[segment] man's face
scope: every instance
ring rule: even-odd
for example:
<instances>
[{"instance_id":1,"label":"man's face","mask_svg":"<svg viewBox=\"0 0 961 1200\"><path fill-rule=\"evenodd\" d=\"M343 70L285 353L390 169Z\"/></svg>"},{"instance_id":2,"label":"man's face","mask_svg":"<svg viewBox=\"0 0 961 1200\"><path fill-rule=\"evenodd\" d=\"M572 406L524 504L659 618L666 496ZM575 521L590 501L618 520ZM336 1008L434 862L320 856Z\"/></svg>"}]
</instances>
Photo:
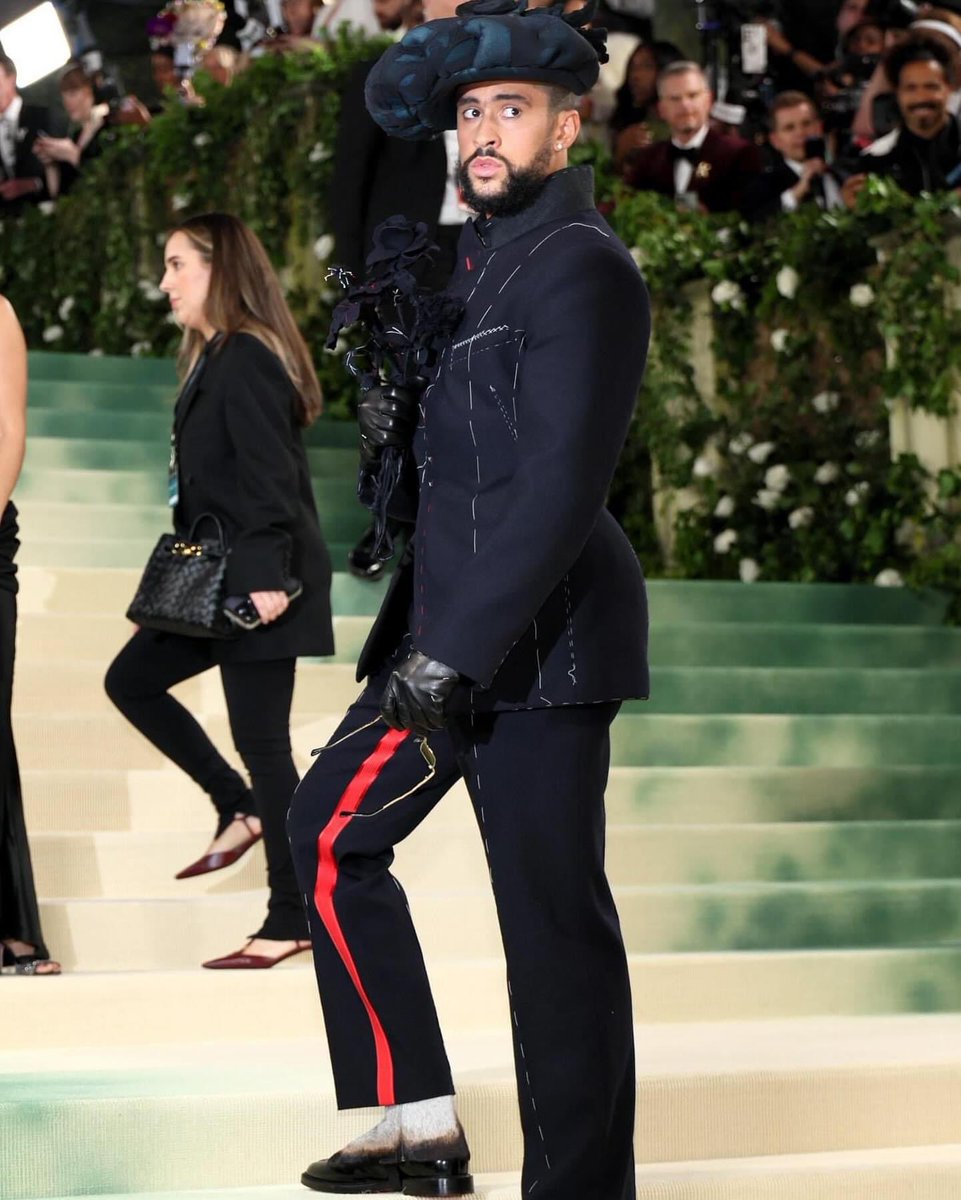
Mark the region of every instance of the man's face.
<instances>
[{"instance_id":1,"label":"man's face","mask_svg":"<svg viewBox=\"0 0 961 1200\"><path fill-rule=\"evenodd\" d=\"M424 21L430 21L445 18L450 18L456 16L456 8L463 0L423 0Z\"/></svg>"},{"instance_id":2,"label":"man's face","mask_svg":"<svg viewBox=\"0 0 961 1200\"><path fill-rule=\"evenodd\" d=\"M799 162L805 160L805 141L810 138L822 136L822 126L812 106L806 102L793 107L779 110L775 115L773 128L769 138L771 145L786 158Z\"/></svg>"},{"instance_id":3,"label":"man's face","mask_svg":"<svg viewBox=\"0 0 961 1200\"><path fill-rule=\"evenodd\" d=\"M672 75L663 80L660 86L658 109L659 114L669 127L672 137L682 142L689 140L706 124L713 101L713 96L698 73L691 71L682 74Z\"/></svg>"},{"instance_id":4,"label":"man's face","mask_svg":"<svg viewBox=\"0 0 961 1200\"><path fill-rule=\"evenodd\" d=\"M858 23L866 12L869 0L844 0L840 7L836 21L836 27L838 32L842 37Z\"/></svg>"},{"instance_id":5,"label":"man's face","mask_svg":"<svg viewBox=\"0 0 961 1200\"><path fill-rule=\"evenodd\" d=\"M551 92L546 86L510 80L468 85L457 100L457 131L460 163L459 178L466 202L477 212L493 215L506 215L526 207L539 193L548 175L566 165L566 151L576 138L580 121L573 109L554 113L550 107Z\"/></svg>"},{"instance_id":6,"label":"man's face","mask_svg":"<svg viewBox=\"0 0 961 1200\"><path fill-rule=\"evenodd\" d=\"M941 64L934 61L911 62L902 69L896 95L903 122L910 132L924 138L932 138L938 134L948 120L947 104L950 96L950 89Z\"/></svg>"},{"instance_id":7,"label":"man's face","mask_svg":"<svg viewBox=\"0 0 961 1200\"><path fill-rule=\"evenodd\" d=\"M0 111L4 110L11 104L15 97L17 92L16 83L16 76L0 68Z\"/></svg>"}]
</instances>

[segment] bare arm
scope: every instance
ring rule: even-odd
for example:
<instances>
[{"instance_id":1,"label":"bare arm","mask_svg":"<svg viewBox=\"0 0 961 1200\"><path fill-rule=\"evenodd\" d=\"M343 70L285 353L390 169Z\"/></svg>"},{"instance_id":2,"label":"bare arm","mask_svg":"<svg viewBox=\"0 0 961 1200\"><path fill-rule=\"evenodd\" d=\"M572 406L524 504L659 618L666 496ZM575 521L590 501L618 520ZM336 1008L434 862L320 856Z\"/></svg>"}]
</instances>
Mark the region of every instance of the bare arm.
<instances>
[{"instance_id":1,"label":"bare arm","mask_svg":"<svg viewBox=\"0 0 961 1200\"><path fill-rule=\"evenodd\" d=\"M0 296L0 512L6 507L20 472L25 452L26 428L27 362L25 339L13 309L5 297Z\"/></svg>"}]
</instances>

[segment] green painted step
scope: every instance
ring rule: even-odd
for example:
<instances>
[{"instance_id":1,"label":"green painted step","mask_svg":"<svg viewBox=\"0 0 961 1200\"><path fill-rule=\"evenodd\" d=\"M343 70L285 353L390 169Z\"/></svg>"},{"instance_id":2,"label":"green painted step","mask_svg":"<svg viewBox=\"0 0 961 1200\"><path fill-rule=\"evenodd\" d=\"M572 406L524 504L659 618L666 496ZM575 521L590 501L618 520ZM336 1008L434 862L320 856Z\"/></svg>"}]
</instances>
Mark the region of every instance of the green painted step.
<instances>
[{"instance_id":1,"label":"green painted step","mask_svg":"<svg viewBox=\"0 0 961 1200\"><path fill-rule=\"evenodd\" d=\"M177 390L175 384L140 382L133 384L122 382L88 382L64 379L39 379L30 376L28 395L28 411L84 417L100 413L109 414L121 420L137 416L163 417L169 426L173 413Z\"/></svg>"},{"instance_id":2,"label":"green painted step","mask_svg":"<svg viewBox=\"0 0 961 1200\"><path fill-rule=\"evenodd\" d=\"M118 382L129 383L142 382L174 384L177 377L173 359L149 358L135 358L116 356L31 351L28 356L29 374L32 379L78 380L86 382Z\"/></svg>"},{"instance_id":3,"label":"green painted step","mask_svg":"<svg viewBox=\"0 0 961 1200\"><path fill-rule=\"evenodd\" d=\"M608 872L614 884L721 884L747 882L791 883L828 881L961 880L961 821L916 821L905 825L898 821L881 822L826 822L798 824L716 825L697 826L608 824L607 847Z\"/></svg>"},{"instance_id":4,"label":"green painted step","mask_svg":"<svg viewBox=\"0 0 961 1200\"><path fill-rule=\"evenodd\" d=\"M961 717L758 715L725 716L641 715L628 713L615 722L612 735L612 762L624 766L748 765L761 766L826 766L961 765Z\"/></svg>"},{"instance_id":5,"label":"green painted step","mask_svg":"<svg viewBox=\"0 0 961 1200\"><path fill-rule=\"evenodd\" d=\"M698 886L617 888L616 901L631 953L668 953L838 948L952 945L961 939L961 881L746 883Z\"/></svg>"},{"instance_id":6,"label":"green painted step","mask_svg":"<svg viewBox=\"0 0 961 1200\"><path fill-rule=\"evenodd\" d=\"M638 767L617 766L612 770L607 790L608 819L614 822L691 825L775 822L961 820L961 766L773 767L750 766Z\"/></svg>"},{"instance_id":7,"label":"green painted step","mask_svg":"<svg viewBox=\"0 0 961 1200\"><path fill-rule=\"evenodd\" d=\"M739 622L752 625L799 624L941 624L946 610L947 598L938 592L914 593L905 588L882 588L871 585L760 583L746 585L738 582L649 580L648 587L653 622L675 624L693 621L706 623Z\"/></svg>"},{"instance_id":8,"label":"green painted step","mask_svg":"<svg viewBox=\"0 0 961 1200\"><path fill-rule=\"evenodd\" d=\"M833 669L730 667L658 667L652 671L651 701L627 704L626 711L672 713L890 713L894 714L961 713L961 670L897 670L862 668Z\"/></svg>"},{"instance_id":9,"label":"green painted step","mask_svg":"<svg viewBox=\"0 0 961 1200\"><path fill-rule=\"evenodd\" d=\"M649 652L653 666L718 667L726 666L807 667L943 668L961 666L961 629L917 626L879 625L874 626L775 624L740 625L735 623L680 624L652 622Z\"/></svg>"}]
</instances>

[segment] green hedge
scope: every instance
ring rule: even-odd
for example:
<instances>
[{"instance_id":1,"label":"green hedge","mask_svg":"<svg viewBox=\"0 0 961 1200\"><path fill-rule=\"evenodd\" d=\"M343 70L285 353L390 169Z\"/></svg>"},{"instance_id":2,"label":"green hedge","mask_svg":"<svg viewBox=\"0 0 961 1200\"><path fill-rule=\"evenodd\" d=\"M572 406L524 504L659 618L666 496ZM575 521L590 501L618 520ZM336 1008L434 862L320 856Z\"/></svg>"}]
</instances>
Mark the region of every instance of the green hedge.
<instances>
[{"instance_id":1,"label":"green hedge","mask_svg":"<svg viewBox=\"0 0 961 1200\"><path fill-rule=\"evenodd\" d=\"M889 184L872 181L854 214L804 211L756 231L736 221L683 213L656 196L626 192L613 178L603 152L585 147L578 156L595 164L601 205L645 272L652 293L655 334L649 370L611 501L649 571L683 577L885 582L958 588L961 578L957 512L961 481L953 470L931 479L909 455L891 462L886 397L897 396L939 415L948 411L961 354L961 314L944 297L960 280L945 251L946 239L961 223L961 209L955 195L911 200ZM378 43L344 34L331 49L259 60L227 90L199 76L204 108L171 107L145 130L122 129L68 197L4 224L0 233L1 279L34 347L97 353L168 355L180 337L158 288L164 232L181 215L217 207L238 213L259 233L282 273L293 309L315 353L330 413L349 416L353 391L339 355L322 349L334 293L324 278L331 247L325 211L341 85L353 63L376 52ZM693 360L713 350L717 396L699 395ZM669 497L670 536L655 534L654 505ZM899 346L896 360L885 355L886 340ZM712 345L692 346L694 329Z\"/></svg>"}]
</instances>

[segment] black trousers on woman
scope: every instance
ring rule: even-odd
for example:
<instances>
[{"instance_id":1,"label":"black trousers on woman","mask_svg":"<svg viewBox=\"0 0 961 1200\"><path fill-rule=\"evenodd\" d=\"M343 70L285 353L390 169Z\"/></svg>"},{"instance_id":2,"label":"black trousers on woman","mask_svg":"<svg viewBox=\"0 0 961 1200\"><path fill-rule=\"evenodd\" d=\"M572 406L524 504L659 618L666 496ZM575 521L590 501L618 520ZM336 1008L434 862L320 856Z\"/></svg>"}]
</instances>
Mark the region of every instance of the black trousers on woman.
<instances>
[{"instance_id":1,"label":"black trousers on woman","mask_svg":"<svg viewBox=\"0 0 961 1200\"><path fill-rule=\"evenodd\" d=\"M17 615L17 588L15 555L18 548L16 508L9 502L0 520L0 939L19 940L36 947L38 957L47 958L49 954L42 938L35 887L25 825L18 763L11 721Z\"/></svg>"},{"instance_id":2,"label":"black trousers on woman","mask_svg":"<svg viewBox=\"0 0 961 1200\"><path fill-rule=\"evenodd\" d=\"M286 812L298 779L291 753L289 726L296 662L295 658L219 664L234 744L250 775L253 803L243 778L222 756L195 718L169 692L170 687L214 667L212 640L140 630L129 640L109 668L104 682L108 695L125 717L150 741L210 795L224 828L235 812L255 813L262 821L270 892L266 921L254 936L280 940L306 939L306 919L293 868L285 828Z\"/></svg>"},{"instance_id":3,"label":"black trousers on woman","mask_svg":"<svg viewBox=\"0 0 961 1200\"><path fill-rule=\"evenodd\" d=\"M621 931L604 870L604 792L609 768L609 729L617 703L463 716L427 740L437 759L433 779L417 739L377 721L383 677L371 682L298 787L288 821L296 869L308 906L315 962L339 1104L342 1108L401 1103L452 1093L451 1074L421 953L401 886L390 873L394 846L414 830L461 775L466 782L486 852L506 955L515 1059L524 1143L523 1193L549 1200L630 1200L634 1196L633 1135L635 1090L631 996ZM383 807L419 784L419 789L390 807Z\"/></svg>"}]
</instances>

